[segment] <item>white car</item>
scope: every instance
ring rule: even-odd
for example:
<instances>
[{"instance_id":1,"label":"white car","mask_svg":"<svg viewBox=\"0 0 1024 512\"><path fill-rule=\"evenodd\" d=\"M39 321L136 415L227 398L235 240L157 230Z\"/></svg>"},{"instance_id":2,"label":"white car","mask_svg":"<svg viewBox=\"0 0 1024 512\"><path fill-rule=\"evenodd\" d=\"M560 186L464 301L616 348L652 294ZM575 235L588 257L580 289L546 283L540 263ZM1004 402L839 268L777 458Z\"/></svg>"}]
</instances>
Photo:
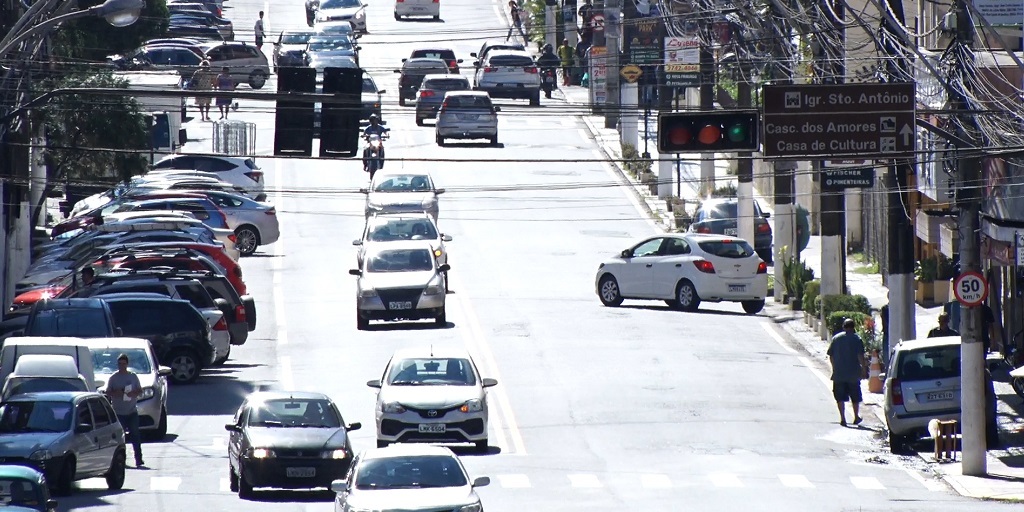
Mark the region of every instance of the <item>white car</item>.
<instances>
[{"instance_id":1,"label":"white car","mask_svg":"<svg viewBox=\"0 0 1024 512\"><path fill-rule=\"evenodd\" d=\"M448 262L448 255L444 243L453 240L451 236L440 232L432 217L424 213L387 213L372 216L367 220L362 237L353 241L353 245L358 246L357 262L361 266L367 249L379 243L387 243L406 240L427 240L431 242L433 253L439 266Z\"/></svg>"},{"instance_id":2,"label":"white car","mask_svg":"<svg viewBox=\"0 0 1024 512\"><path fill-rule=\"evenodd\" d=\"M357 281L357 330L368 329L370 320L410 320L433 319L440 328L446 325L446 297L447 291L443 274L449 270L449 265L437 265L430 243L426 241L404 241L381 245L366 253L364 263L360 268L350 270L350 274L360 277Z\"/></svg>"},{"instance_id":3,"label":"white car","mask_svg":"<svg viewBox=\"0 0 1024 512\"><path fill-rule=\"evenodd\" d=\"M315 20L316 23L339 21L346 21L351 23L355 31L361 33L367 33L366 9L366 5L359 0L322 0L316 9Z\"/></svg>"},{"instance_id":4,"label":"white car","mask_svg":"<svg viewBox=\"0 0 1024 512\"><path fill-rule=\"evenodd\" d=\"M624 299L661 299L672 307L690 311L696 311L701 301L719 302L726 301L740 302L747 314L755 314L763 309L767 292L767 266L745 240L732 236L683 233L671 233L647 238L624 250L617 256L600 264L595 278L597 294L604 305L612 307L620 305Z\"/></svg>"},{"instance_id":5,"label":"white car","mask_svg":"<svg viewBox=\"0 0 1024 512\"><path fill-rule=\"evenodd\" d=\"M137 409L140 420L140 431L153 434L153 439L162 440L167 434L167 413L168 385L167 378L171 373L171 368L164 366L160 366L152 350L151 342L145 339L120 337L122 338L91 338L85 340L92 353L96 378L104 381L103 388L110 375L117 371L117 359L122 352L129 357L129 369L138 375L142 389L142 394L137 401Z\"/></svg>"},{"instance_id":6,"label":"white car","mask_svg":"<svg viewBox=\"0 0 1024 512\"><path fill-rule=\"evenodd\" d=\"M258 202L240 195L217 191L206 191L202 192L224 213L228 227L234 231L236 237L235 245L240 254L247 256L253 254L259 246L272 244L278 240L280 236L279 222L275 206L270 204Z\"/></svg>"},{"instance_id":7,"label":"white car","mask_svg":"<svg viewBox=\"0 0 1024 512\"><path fill-rule=\"evenodd\" d=\"M376 410L377 447L401 442L448 443L473 443L478 451L488 451L488 409L486 388L497 385L497 380L482 377L469 353L462 348L441 348L432 346L399 350L392 356L380 380L368 381L367 386L378 389Z\"/></svg>"},{"instance_id":8,"label":"white car","mask_svg":"<svg viewBox=\"0 0 1024 512\"><path fill-rule=\"evenodd\" d=\"M399 20L403 17L418 16L430 17L434 20L440 20L440 4L439 0L396 0L394 11L394 16L395 20Z\"/></svg>"},{"instance_id":9,"label":"white car","mask_svg":"<svg viewBox=\"0 0 1024 512\"><path fill-rule=\"evenodd\" d=\"M368 450L358 455L354 460L346 479L333 481L330 489L336 493L334 512L383 511L422 511L483 512L482 502L474 489L490 484L489 477L481 477L471 480L459 458L449 448L426 445L403 445Z\"/></svg>"},{"instance_id":10,"label":"white car","mask_svg":"<svg viewBox=\"0 0 1024 512\"><path fill-rule=\"evenodd\" d=\"M266 200L264 172L255 164L254 158L226 156L178 154L165 157L152 166L153 170L192 170L213 173L221 180L242 187L249 196L259 201Z\"/></svg>"},{"instance_id":11,"label":"white car","mask_svg":"<svg viewBox=\"0 0 1024 512\"><path fill-rule=\"evenodd\" d=\"M430 175L426 173L398 172L384 172L378 171L372 180L369 188L360 189L360 192L366 194L365 213L367 218L376 213L417 212L427 212L437 222L439 212L438 195L446 191L442 188L436 188Z\"/></svg>"},{"instance_id":12,"label":"white car","mask_svg":"<svg viewBox=\"0 0 1024 512\"><path fill-rule=\"evenodd\" d=\"M475 63L476 68L474 82L476 90L485 91L492 98L528 99L533 107L540 104L541 80L539 70L532 56L528 52L517 50L496 49L488 52L481 63Z\"/></svg>"}]
</instances>

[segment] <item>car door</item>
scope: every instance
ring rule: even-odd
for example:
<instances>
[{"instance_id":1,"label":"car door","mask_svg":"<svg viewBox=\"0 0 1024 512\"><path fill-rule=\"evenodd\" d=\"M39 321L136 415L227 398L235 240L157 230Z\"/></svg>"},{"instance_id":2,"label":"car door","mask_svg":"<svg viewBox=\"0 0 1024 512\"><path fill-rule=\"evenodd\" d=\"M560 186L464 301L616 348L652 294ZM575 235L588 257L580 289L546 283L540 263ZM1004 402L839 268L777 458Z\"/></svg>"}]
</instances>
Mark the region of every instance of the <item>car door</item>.
<instances>
[{"instance_id":1,"label":"car door","mask_svg":"<svg viewBox=\"0 0 1024 512\"><path fill-rule=\"evenodd\" d=\"M664 242L665 237L656 237L644 241L630 249L631 256L624 258L624 264L615 269L615 274L622 296L627 297L644 298L654 296L652 289L654 274L654 264L659 256L659 252Z\"/></svg>"},{"instance_id":2,"label":"car door","mask_svg":"<svg viewBox=\"0 0 1024 512\"><path fill-rule=\"evenodd\" d=\"M119 421L108 406L106 408L98 396L87 400L90 409L94 420L94 430L97 441L97 457L98 471L109 467L116 451L121 443L117 435Z\"/></svg>"},{"instance_id":3,"label":"car door","mask_svg":"<svg viewBox=\"0 0 1024 512\"><path fill-rule=\"evenodd\" d=\"M692 251L690 245L684 238L668 237L660 250L660 255L655 262L652 285L653 292L657 298L668 299L673 298L675 294L675 287L679 280L689 269L686 265L691 258Z\"/></svg>"},{"instance_id":4,"label":"car door","mask_svg":"<svg viewBox=\"0 0 1024 512\"><path fill-rule=\"evenodd\" d=\"M229 462L237 471L240 464L240 455L244 449L242 445L244 437L242 433L242 429L247 422L248 412L248 404L245 400L236 412L232 420L232 424L238 429L229 431L228 436L228 452Z\"/></svg>"},{"instance_id":5,"label":"car door","mask_svg":"<svg viewBox=\"0 0 1024 512\"><path fill-rule=\"evenodd\" d=\"M75 422L73 426L76 430L80 427L85 431L75 433L73 444L77 456L76 475L95 475L99 469L101 456L99 434L95 429L91 409L87 400L82 400L75 406Z\"/></svg>"}]
</instances>

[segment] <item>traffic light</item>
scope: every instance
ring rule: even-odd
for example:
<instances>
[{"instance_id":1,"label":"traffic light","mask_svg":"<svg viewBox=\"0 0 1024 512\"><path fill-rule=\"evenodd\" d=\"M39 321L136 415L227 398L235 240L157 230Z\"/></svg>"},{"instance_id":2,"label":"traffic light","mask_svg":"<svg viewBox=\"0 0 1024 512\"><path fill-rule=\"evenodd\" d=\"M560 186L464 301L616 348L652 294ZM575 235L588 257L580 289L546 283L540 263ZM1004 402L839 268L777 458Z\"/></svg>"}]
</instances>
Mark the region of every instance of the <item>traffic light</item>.
<instances>
[{"instance_id":1,"label":"traffic light","mask_svg":"<svg viewBox=\"0 0 1024 512\"><path fill-rule=\"evenodd\" d=\"M658 120L658 148L660 153L687 153L757 151L759 147L759 112L731 110L729 111L701 111L661 113Z\"/></svg>"},{"instance_id":2,"label":"traffic light","mask_svg":"<svg viewBox=\"0 0 1024 512\"><path fill-rule=\"evenodd\" d=\"M274 154L278 156L312 156L312 143L314 127L314 111L315 103L311 101L280 100L276 101ZM312 68L280 67L278 73L278 93L296 92L316 93L316 70Z\"/></svg>"},{"instance_id":3,"label":"traffic light","mask_svg":"<svg viewBox=\"0 0 1024 512\"><path fill-rule=\"evenodd\" d=\"M321 108L320 125L320 147L319 156L324 157L348 157L356 155L358 149L360 133L359 125L362 109L362 68L324 68L323 94L333 94L341 103L324 103Z\"/></svg>"}]
</instances>

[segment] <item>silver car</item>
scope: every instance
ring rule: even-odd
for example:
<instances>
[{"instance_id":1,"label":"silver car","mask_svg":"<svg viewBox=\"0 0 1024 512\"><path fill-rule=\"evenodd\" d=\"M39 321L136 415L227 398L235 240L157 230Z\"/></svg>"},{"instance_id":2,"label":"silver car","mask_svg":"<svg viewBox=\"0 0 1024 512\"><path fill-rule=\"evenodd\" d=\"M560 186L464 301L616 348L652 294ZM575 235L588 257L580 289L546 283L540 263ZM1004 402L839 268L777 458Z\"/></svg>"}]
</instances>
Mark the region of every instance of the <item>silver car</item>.
<instances>
[{"instance_id":1,"label":"silver car","mask_svg":"<svg viewBox=\"0 0 1024 512\"><path fill-rule=\"evenodd\" d=\"M448 264L437 265L429 241L405 241L391 243L367 252L364 263L360 268L350 270L350 274L357 276L357 329L364 330L368 329L370 320L410 320L433 319L437 326L447 326L445 303L447 291L443 274L449 270Z\"/></svg>"},{"instance_id":2,"label":"silver car","mask_svg":"<svg viewBox=\"0 0 1024 512\"><path fill-rule=\"evenodd\" d=\"M378 389L376 412L377 447L399 442L454 443L473 443L478 451L488 451L488 409L486 388L497 385L496 379L482 378L469 352L460 348L441 348L433 346L399 350L392 356L380 380L367 381L367 386Z\"/></svg>"},{"instance_id":3,"label":"silver car","mask_svg":"<svg viewBox=\"0 0 1024 512\"><path fill-rule=\"evenodd\" d=\"M529 53L525 51L513 50L492 50L487 53L482 62L476 63L474 84L476 89L488 92L492 98L510 98L529 99L531 106L539 105L541 81L538 67Z\"/></svg>"},{"instance_id":4,"label":"silver car","mask_svg":"<svg viewBox=\"0 0 1024 512\"><path fill-rule=\"evenodd\" d=\"M446 139L488 139L492 145L496 145L498 141L498 122L497 113L501 109L493 105L487 93L476 91L450 91L445 94L443 102L438 113L435 127L436 141L439 146L443 146Z\"/></svg>"},{"instance_id":5,"label":"silver car","mask_svg":"<svg viewBox=\"0 0 1024 512\"><path fill-rule=\"evenodd\" d=\"M472 89L467 77L459 75L425 75L417 94L416 105L416 125L423 125L424 119L435 119L447 92L452 91L467 91Z\"/></svg>"},{"instance_id":6,"label":"silver car","mask_svg":"<svg viewBox=\"0 0 1024 512\"><path fill-rule=\"evenodd\" d=\"M128 355L129 363L128 369L138 376L143 391L137 402L137 411L139 415L139 427L142 432L151 434L153 439L162 440L167 434L167 411L168 389L167 376L171 375L171 368L164 366L159 366L149 341L141 338L93 338L85 340L93 356L94 371L96 378L103 381L101 392L106 386L106 382L112 374L118 371L117 359L121 353Z\"/></svg>"},{"instance_id":7,"label":"silver car","mask_svg":"<svg viewBox=\"0 0 1024 512\"><path fill-rule=\"evenodd\" d=\"M377 172L373 178L369 188L360 189L360 192L366 194L365 213L367 218L376 213L419 212L427 212L437 222L439 211L438 196L446 191L442 188L436 188L430 175L426 173L409 173L397 172Z\"/></svg>"},{"instance_id":8,"label":"silver car","mask_svg":"<svg viewBox=\"0 0 1024 512\"><path fill-rule=\"evenodd\" d=\"M253 254L259 246L272 244L280 238L279 222L275 206L271 204L258 202L241 195L215 191L204 191L203 193L224 213L228 227L234 231L236 237L235 244L240 254L246 256Z\"/></svg>"}]
</instances>

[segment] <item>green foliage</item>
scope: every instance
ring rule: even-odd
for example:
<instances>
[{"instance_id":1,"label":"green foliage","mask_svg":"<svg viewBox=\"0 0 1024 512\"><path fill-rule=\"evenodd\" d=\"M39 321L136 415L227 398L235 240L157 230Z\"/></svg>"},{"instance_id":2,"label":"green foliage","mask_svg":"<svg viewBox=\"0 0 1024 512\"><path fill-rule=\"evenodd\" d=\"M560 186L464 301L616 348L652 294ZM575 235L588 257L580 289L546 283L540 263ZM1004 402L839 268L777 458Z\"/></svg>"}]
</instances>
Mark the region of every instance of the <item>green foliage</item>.
<instances>
[{"instance_id":1,"label":"green foliage","mask_svg":"<svg viewBox=\"0 0 1024 512\"><path fill-rule=\"evenodd\" d=\"M874 318L869 314L865 314L858 311L837 311L832 313L827 317L826 322L829 333L833 335L843 330L843 322L848 318L854 320L856 326L855 331L864 343L865 349L868 353L872 350L881 350L881 338L876 329Z\"/></svg>"},{"instance_id":2,"label":"green foliage","mask_svg":"<svg viewBox=\"0 0 1024 512\"><path fill-rule=\"evenodd\" d=\"M632 144L622 143L621 148L624 169L630 174L638 177L643 174L652 170L652 160L649 158L642 158L636 147Z\"/></svg>"},{"instance_id":3,"label":"green foliage","mask_svg":"<svg viewBox=\"0 0 1024 512\"><path fill-rule=\"evenodd\" d=\"M104 61L107 55L121 53L135 48L148 39L163 36L166 32L168 26L169 14L165 0L145 0L145 6L138 21L128 27L114 27L102 18L86 18L66 23L58 30L53 32L53 51L60 61L71 62L83 60L90 61ZM78 0L78 7L82 9L101 4L104 0Z\"/></svg>"},{"instance_id":4,"label":"green foliage","mask_svg":"<svg viewBox=\"0 0 1024 512\"><path fill-rule=\"evenodd\" d=\"M712 197L736 197L738 192L736 184L731 182L727 184L717 188L712 192Z\"/></svg>"},{"instance_id":5,"label":"green foliage","mask_svg":"<svg viewBox=\"0 0 1024 512\"><path fill-rule=\"evenodd\" d=\"M931 258L927 258L917 262L915 265L914 273L917 280L921 282L930 282L935 281L938 271L938 266L936 260Z\"/></svg>"},{"instance_id":6,"label":"green foliage","mask_svg":"<svg viewBox=\"0 0 1024 512\"><path fill-rule=\"evenodd\" d=\"M783 275L787 292L792 301L795 309L799 309L802 305L803 296L806 283L814 279L814 272L800 258L789 258L783 262Z\"/></svg>"},{"instance_id":7,"label":"green foliage","mask_svg":"<svg viewBox=\"0 0 1024 512\"><path fill-rule=\"evenodd\" d=\"M955 268L951 260L942 254L937 255L936 274L936 280L948 280L954 277Z\"/></svg>"},{"instance_id":8,"label":"green foliage","mask_svg":"<svg viewBox=\"0 0 1024 512\"><path fill-rule=\"evenodd\" d=\"M821 303L816 300L820 294L820 280L811 280L805 284L804 291L802 297L802 304L803 310L814 315L818 314L817 305Z\"/></svg>"},{"instance_id":9,"label":"green foliage","mask_svg":"<svg viewBox=\"0 0 1024 512\"><path fill-rule=\"evenodd\" d=\"M827 320L834 312L845 311L849 311L858 312L867 315L871 312L870 304L863 295L820 295L819 310Z\"/></svg>"}]
</instances>

